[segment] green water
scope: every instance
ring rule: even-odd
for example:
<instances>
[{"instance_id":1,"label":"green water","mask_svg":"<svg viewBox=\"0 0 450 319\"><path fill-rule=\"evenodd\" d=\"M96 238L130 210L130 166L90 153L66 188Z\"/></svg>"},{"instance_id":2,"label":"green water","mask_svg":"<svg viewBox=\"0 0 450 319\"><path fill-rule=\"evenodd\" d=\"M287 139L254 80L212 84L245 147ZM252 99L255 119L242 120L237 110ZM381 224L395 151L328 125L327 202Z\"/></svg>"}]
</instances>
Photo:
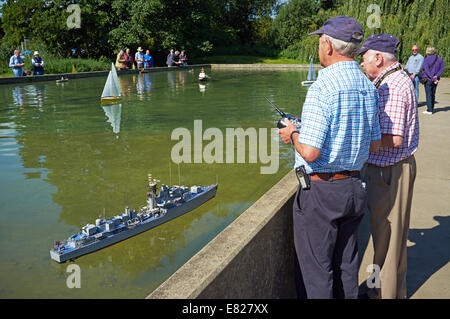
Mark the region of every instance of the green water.
<instances>
[{"instance_id":1,"label":"green water","mask_svg":"<svg viewBox=\"0 0 450 319\"><path fill-rule=\"evenodd\" d=\"M261 174L262 162L246 163L182 163L178 166L171 161L171 150L178 140L171 140L171 132L180 126L194 132L194 120L202 120L202 129L217 128L225 134L226 128L273 128L279 117L265 100L265 95L287 112L299 115L306 91L300 84L307 74L297 71L207 71L213 79L203 87L196 72L180 71L135 75L124 75L119 78L123 99L120 104L102 107L99 99L106 77L80 79L58 84L53 81L19 85L2 85L0 91L0 298L144 298L244 211L291 169L293 162L293 150L276 139L268 140L279 145L279 170L274 174ZM104 249L63 264L50 260L49 251L55 240L63 240L86 224L91 223L104 211L107 218L122 212L128 204L133 210L145 205L148 172L165 184L206 185L220 181L217 196L193 211L144 233ZM68 289L66 282L69 275L67 268L73 262L81 268L81 288Z\"/></svg>"}]
</instances>

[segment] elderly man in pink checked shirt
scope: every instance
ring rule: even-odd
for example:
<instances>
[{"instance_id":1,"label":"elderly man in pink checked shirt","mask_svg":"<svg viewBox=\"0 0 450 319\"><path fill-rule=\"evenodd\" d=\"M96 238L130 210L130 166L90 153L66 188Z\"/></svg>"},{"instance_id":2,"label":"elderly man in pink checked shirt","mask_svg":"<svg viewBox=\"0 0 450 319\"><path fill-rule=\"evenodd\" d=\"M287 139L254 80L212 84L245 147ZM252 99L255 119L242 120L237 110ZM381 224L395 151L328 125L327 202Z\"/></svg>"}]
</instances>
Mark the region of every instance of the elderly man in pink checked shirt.
<instances>
[{"instance_id":1,"label":"elderly man in pink checked shirt","mask_svg":"<svg viewBox=\"0 0 450 319\"><path fill-rule=\"evenodd\" d=\"M371 229L374 247L374 265L380 267L380 287L369 291L368 296L386 299L401 298L406 298L406 278L407 258L406 254L413 188L416 175L416 165L414 154L418 148L419 134L419 126L417 110L417 102L413 84L408 75L403 70L397 58L397 48L400 40L390 34L374 34L367 38L359 52L363 58L361 65L369 79L372 80L379 93L379 115L382 138L382 147L375 153L370 153L363 175L368 187L368 206L371 216Z\"/></svg>"}]
</instances>

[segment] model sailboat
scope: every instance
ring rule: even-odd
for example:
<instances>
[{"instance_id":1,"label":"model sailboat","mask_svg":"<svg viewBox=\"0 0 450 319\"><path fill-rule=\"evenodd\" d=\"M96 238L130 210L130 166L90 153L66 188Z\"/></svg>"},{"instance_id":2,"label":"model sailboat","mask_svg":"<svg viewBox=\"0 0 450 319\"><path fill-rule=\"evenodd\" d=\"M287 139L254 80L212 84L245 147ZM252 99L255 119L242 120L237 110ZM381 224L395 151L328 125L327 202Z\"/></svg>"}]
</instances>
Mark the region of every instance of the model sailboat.
<instances>
[{"instance_id":1,"label":"model sailboat","mask_svg":"<svg viewBox=\"0 0 450 319\"><path fill-rule=\"evenodd\" d=\"M110 71L102 93L101 100L102 103L113 103L118 101L122 98L121 97L118 78L116 70L114 66L112 63L112 67Z\"/></svg>"},{"instance_id":2,"label":"model sailboat","mask_svg":"<svg viewBox=\"0 0 450 319\"><path fill-rule=\"evenodd\" d=\"M309 69L307 77L307 81L302 81L301 85L304 86L308 86L312 85L315 81L316 80L316 76L313 64L313 60L311 56L310 58L310 62Z\"/></svg>"}]
</instances>

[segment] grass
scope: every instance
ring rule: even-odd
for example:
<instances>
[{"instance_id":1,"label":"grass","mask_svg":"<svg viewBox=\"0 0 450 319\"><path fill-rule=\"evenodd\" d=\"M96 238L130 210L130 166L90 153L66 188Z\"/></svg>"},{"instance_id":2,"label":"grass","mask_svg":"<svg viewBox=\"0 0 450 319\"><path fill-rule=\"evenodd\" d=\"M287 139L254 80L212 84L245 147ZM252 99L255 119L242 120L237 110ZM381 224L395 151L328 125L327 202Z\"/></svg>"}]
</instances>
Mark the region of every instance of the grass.
<instances>
[{"instance_id":1,"label":"grass","mask_svg":"<svg viewBox=\"0 0 450 319\"><path fill-rule=\"evenodd\" d=\"M299 64L302 62L294 59L271 57L252 56L244 55L216 55L214 56L207 56L199 58L195 58L191 59L191 63L196 64Z\"/></svg>"}]
</instances>

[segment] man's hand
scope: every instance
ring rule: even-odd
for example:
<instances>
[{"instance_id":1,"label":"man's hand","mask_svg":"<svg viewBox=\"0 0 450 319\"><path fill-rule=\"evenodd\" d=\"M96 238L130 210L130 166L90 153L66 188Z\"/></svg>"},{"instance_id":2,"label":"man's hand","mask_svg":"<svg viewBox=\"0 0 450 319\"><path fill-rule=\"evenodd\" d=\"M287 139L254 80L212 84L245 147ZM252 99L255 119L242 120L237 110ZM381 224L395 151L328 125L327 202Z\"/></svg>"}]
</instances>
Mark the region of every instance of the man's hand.
<instances>
[{"instance_id":1,"label":"man's hand","mask_svg":"<svg viewBox=\"0 0 450 319\"><path fill-rule=\"evenodd\" d=\"M416 77L414 76L416 75L412 74L410 75L411 79L414 79Z\"/></svg>"},{"instance_id":2,"label":"man's hand","mask_svg":"<svg viewBox=\"0 0 450 319\"><path fill-rule=\"evenodd\" d=\"M312 162L316 160L320 156L321 150L314 147L297 142L294 146L298 153L308 162ZM296 126L295 126L287 119L284 120L287 125L287 127L278 130L279 135L285 144L291 144L291 140L290 136L293 131L298 130ZM298 135L294 134L293 138L294 142L298 139Z\"/></svg>"},{"instance_id":3,"label":"man's hand","mask_svg":"<svg viewBox=\"0 0 450 319\"><path fill-rule=\"evenodd\" d=\"M291 144L290 134L294 131L298 129L287 119L284 120L288 126L284 128L278 130L278 133L285 144Z\"/></svg>"}]
</instances>

